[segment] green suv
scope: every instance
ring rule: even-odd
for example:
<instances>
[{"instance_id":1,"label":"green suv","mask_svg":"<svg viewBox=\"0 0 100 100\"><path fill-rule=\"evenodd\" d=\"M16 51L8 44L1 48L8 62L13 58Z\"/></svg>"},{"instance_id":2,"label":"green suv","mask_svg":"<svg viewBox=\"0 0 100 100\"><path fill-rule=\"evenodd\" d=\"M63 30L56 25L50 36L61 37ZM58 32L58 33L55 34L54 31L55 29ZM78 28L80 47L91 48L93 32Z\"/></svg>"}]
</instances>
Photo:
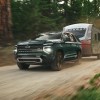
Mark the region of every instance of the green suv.
<instances>
[{"instance_id":1,"label":"green suv","mask_svg":"<svg viewBox=\"0 0 100 100\"><path fill-rule=\"evenodd\" d=\"M73 60L78 62L81 57L81 44L79 40L74 34L70 33L63 33L63 34L60 32L55 32L53 33L47 33L38 35L37 37L32 40L30 40L23 42L19 42L15 47L15 48L14 52L18 67L20 68L18 69L25 70L23 69L28 69L30 65L35 65L37 64L50 66L52 69L58 71L62 69L62 65L64 61L68 61Z\"/></svg>"}]
</instances>

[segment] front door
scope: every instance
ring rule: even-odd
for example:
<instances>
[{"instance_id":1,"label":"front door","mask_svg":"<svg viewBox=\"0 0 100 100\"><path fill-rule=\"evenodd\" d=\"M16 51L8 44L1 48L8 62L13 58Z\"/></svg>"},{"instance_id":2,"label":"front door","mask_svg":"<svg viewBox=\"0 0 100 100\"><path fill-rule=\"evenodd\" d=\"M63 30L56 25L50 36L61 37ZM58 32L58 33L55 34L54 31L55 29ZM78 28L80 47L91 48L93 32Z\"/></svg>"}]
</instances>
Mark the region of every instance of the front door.
<instances>
[{"instance_id":1,"label":"front door","mask_svg":"<svg viewBox=\"0 0 100 100\"><path fill-rule=\"evenodd\" d=\"M64 48L65 50L65 54L64 58L67 60L75 59L77 55L76 49L77 45L77 42L75 38L72 34L67 33L69 39L66 39Z\"/></svg>"}]
</instances>

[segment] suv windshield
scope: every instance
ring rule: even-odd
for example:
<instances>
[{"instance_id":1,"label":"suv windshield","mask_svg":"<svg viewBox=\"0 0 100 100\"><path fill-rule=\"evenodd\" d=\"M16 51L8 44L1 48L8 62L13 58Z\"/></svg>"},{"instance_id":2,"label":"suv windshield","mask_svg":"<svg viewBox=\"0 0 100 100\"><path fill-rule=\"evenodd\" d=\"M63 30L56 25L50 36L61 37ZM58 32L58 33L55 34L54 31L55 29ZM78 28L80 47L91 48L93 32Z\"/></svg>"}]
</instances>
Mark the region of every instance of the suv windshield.
<instances>
[{"instance_id":1,"label":"suv windshield","mask_svg":"<svg viewBox=\"0 0 100 100\"><path fill-rule=\"evenodd\" d=\"M71 29L68 29L68 32L72 32L73 33L79 38L83 37L85 35L86 29L87 28L75 28Z\"/></svg>"},{"instance_id":2,"label":"suv windshield","mask_svg":"<svg viewBox=\"0 0 100 100\"><path fill-rule=\"evenodd\" d=\"M35 40L49 40L56 39L60 39L61 37L61 33L54 33L56 34L52 33L54 34L40 34L37 38L36 36Z\"/></svg>"}]
</instances>

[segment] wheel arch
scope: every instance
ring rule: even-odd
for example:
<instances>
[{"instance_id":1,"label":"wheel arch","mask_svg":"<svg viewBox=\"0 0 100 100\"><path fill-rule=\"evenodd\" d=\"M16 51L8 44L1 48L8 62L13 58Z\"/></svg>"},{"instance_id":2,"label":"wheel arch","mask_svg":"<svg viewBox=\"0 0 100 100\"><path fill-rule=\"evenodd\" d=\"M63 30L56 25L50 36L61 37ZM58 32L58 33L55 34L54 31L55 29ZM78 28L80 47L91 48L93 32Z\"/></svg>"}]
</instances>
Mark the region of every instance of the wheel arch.
<instances>
[{"instance_id":1,"label":"wheel arch","mask_svg":"<svg viewBox=\"0 0 100 100\"><path fill-rule=\"evenodd\" d=\"M79 49L76 51L78 56L79 54L81 59L82 56L82 52L81 49Z\"/></svg>"},{"instance_id":2,"label":"wheel arch","mask_svg":"<svg viewBox=\"0 0 100 100\"><path fill-rule=\"evenodd\" d=\"M61 52L64 58L64 51L62 49L58 49L58 50L55 51L57 52Z\"/></svg>"}]
</instances>

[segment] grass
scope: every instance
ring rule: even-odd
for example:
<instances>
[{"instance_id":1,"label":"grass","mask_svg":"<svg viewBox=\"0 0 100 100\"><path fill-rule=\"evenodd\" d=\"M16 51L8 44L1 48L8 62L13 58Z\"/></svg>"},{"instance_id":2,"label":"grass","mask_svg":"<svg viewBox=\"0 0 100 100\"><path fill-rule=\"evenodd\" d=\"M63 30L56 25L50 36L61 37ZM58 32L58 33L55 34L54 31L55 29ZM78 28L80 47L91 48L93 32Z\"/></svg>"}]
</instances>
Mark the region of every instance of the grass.
<instances>
[{"instance_id":1,"label":"grass","mask_svg":"<svg viewBox=\"0 0 100 100\"><path fill-rule=\"evenodd\" d=\"M73 96L71 100L100 100L100 89L94 88L90 89L85 89L81 90L74 96Z\"/></svg>"},{"instance_id":2,"label":"grass","mask_svg":"<svg viewBox=\"0 0 100 100\"><path fill-rule=\"evenodd\" d=\"M100 100L100 73L97 74L91 79L89 83L91 88L84 89L84 88L80 90L79 90L77 94L70 99L73 100Z\"/></svg>"},{"instance_id":3,"label":"grass","mask_svg":"<svg viewBox=\"0 0 100 100\"><path fill-rule=\"evenodd\" d=\"M100 81L100 73L98 74L97 74L91 79L89 83L92 85L96 85L96 87L98 83L96 84L97 81L100 82L99 79Z\"/></svg>"}]
</instances>

